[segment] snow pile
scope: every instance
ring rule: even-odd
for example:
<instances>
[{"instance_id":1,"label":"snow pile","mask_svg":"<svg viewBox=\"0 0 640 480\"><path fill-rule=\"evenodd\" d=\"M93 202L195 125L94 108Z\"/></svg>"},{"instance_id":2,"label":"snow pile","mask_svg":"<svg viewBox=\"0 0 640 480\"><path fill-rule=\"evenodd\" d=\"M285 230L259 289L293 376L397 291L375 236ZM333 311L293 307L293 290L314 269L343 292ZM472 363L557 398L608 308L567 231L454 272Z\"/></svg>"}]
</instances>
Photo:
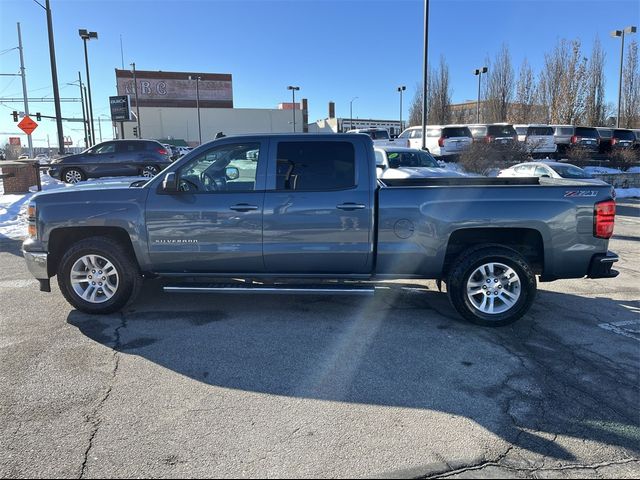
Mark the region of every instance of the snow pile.
<instances>
[{"instance_id":1,"label":"snow pile","mask_svg":"<svg viewBox=\"0 0 640 480\"><path fill-rule=\"evenodd\" d=\"M633 166L635 167L631 167L626 170L626 173L640 173L640 166Z\"/></svg>"},{"instance_id":2,"label":"snow pile","mask_svg":"<svg viewBox=\"0 0 640 480\"><path fill-rule=\"evenodd\" d=\"M583 168L586 172L592 175L595 174L617 174L624 173L619 169L611 168L607 167L595 166L587 166Z\"/></svg>"},{"instance_id":3,"label":"snow pile","mask_svg":"<svg viewBox=\"0 0 640 480\"><path fill-rule=\"evenodd\" d=\"M616 188L615 190L617 199L622 198L640 198L640 188Z\"/></svg>"}]
</instances>

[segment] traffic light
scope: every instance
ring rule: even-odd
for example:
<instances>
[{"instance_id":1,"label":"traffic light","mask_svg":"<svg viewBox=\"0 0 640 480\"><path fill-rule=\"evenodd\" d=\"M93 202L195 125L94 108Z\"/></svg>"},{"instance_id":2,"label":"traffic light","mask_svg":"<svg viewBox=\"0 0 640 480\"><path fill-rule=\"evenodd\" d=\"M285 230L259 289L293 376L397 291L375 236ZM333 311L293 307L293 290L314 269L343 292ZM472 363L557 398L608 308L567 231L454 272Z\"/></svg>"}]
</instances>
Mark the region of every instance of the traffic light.
<instances>
[{"instance_id":1,"label":"traffic light","mask_svg":"<svg viewBox=\"0 0 640 480\"><path fill-rule=\"evenodd\" d=\"M133 129L133 133L134 137L138 138L138 130L137 126L134 126Z\"/></svg>"},{"instance_id":2,"label":"traffic light","mask_svg":"<svg viewBox=\"0 0 640 480\"><path fill-rule=\"evenodd\" d=\"M14 123L15 122L19 121L18 120L18 113L17 111L13 111L12 114Z\"/></svg>"},{"instance_id":3,"label":"traffic light","mask_svg":"<svg viewBox=\"0 0 640 480\"><path fill-rule=\"evenodd\" d=\"M36 119L37 121L41 121L41 114L42 113L38 112L36 114Z\"/></svg>"}]
</instances>

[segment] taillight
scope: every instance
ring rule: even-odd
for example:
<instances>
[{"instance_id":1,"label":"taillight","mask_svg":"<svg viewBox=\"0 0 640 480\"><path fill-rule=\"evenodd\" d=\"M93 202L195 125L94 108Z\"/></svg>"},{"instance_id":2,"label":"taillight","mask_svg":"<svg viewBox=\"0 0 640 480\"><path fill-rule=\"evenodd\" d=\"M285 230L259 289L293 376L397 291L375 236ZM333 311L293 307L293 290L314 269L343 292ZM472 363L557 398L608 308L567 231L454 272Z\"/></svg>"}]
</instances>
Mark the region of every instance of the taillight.
<instances>
[{"instance_id":1,"label":"taillight","mask_svg":"<svg viewBox=\"0 0 640 480\"><path fill-rule=\"evenodd\" d=\"M615 145L617 143L618 139L616 138L612 138L611 141L611 145Z\"/></svg>"},{"instance_id":2,"label":"taillight","mask_svg":"<svg viewBox=\"0 0 640 480\"><path fill-rule=\"evenodd\" d=\"M441 136L438 140L438 144L441 148L445 146L444 143L445 139L446 138Z\"/></svg>"},{"instance_id":3,"label":"taillight","mask_svg":"<svg viewBox=\"0 0 640 480\"><path fill-rule=\"evenodd\" d=\"M614 200L608 200L594 204L594 236L598 238L609 239L613 235L615 216L615 210L616 208Z\"/></svg>"},{"instance_id":4,"label":"taillight","mask_svg":"<svg viewBox=\"0 0 640 480\"><path fill-rule=\"evenodd\" d=\"M576 135L573 135L570 140L572 144L574 144L580 142L581 139L582 138Z\"/></svg>"},{"instance_id":5,"label":"taillight","mask_svg":"<svg viewBox=\"0 0 640 480\"><path fill-rule=\"evenodd\" d=\"M493 136L489 135L488 134L485 138L485 142L488 143L489 143L493 142L494 138Z\"/></svg>"},{"instance_id":6,"label":"taillight","mask_svg":"<svg viewBox=\"0 0 640 480\"><path fill-rule=\"evenodd\" d=\"M37 214L36 205L32 202L28 207L27 211L28 217L28 233L29 237L33 238L37 238Z\"/></svg>"},{"instance_id":7,"label":"taillight","mask_svg":"<svg viewBox=\"0 0 640 480\"><path fill-rule=\"evenodd\" d=\"M166 155L168 154L167 150L163 148L160 148L156 151L162 155Z\"/></svg>"}]
</instances>

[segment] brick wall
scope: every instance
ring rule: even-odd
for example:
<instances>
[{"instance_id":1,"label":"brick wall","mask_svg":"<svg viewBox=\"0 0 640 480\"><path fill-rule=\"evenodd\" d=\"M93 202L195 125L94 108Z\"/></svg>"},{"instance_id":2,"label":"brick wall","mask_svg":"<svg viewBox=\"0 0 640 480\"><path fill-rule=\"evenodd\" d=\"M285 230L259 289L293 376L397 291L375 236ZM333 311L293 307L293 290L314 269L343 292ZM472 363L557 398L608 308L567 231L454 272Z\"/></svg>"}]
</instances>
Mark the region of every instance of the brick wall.
<instances>
[{"instance_id":1,"label":"brick wall","mask_svg":"<svg viewBox=\"0 0 640 480\"><path fill-rule=\"evenodd\" d=\"M0 180L3 182L5 194L23 193L28 193L31 186L35 186L37 183L39 173L39 169L35 168L35 163L32 162L17 166L13 163L14 166L2 166L2 175L10 175L12 176Z\"/></svg>"}]
</instances>

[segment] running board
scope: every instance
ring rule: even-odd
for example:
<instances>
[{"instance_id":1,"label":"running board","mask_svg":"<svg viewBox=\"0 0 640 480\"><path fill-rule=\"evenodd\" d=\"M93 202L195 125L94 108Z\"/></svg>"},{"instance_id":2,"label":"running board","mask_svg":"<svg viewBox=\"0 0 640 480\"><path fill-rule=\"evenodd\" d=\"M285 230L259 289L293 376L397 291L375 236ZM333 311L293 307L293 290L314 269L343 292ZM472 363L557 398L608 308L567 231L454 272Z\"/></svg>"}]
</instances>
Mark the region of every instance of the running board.
<instances>
[{"instance_id":1,"label":"running board","mask_svg":"<svg viewBox=\"0 0 640 480\"><path fill-rule=\"evenodd\" d=\"M170 285L163 287L163 291L171 293L215 293L238 294L289 294L293 295L302 294L325 295L356 295L369 296L374 295L375 291L374 286L345 285L347 286L321 285L294 285L290 284L278 286L257 284L249 284L245 285L239 284L184 284L180 285Z\"/></svg>"}]
</instances>

